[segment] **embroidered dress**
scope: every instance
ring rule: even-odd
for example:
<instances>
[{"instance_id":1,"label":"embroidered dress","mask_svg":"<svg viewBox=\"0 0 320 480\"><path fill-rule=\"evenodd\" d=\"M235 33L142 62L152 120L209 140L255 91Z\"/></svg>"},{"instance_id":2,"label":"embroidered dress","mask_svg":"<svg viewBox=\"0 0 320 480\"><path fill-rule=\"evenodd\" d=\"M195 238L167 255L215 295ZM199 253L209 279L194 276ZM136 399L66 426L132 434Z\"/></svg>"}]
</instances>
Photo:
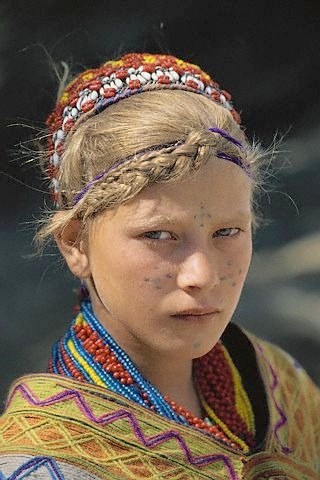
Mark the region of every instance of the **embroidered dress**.
<instances>
[{"instance_id":1,"label":"embroidered dress","mask_svg":"<svg viewBox=\"0 0 320 480\"><path fill-rule=\"evenodd\" d=\"M214 403L217 434L212 434L207 430L162 415L149 408L142 404L86 378L68 378L61 358L60 373L22 376L10 389L4 414L0 419L0 480L27 479L127 479L146 478L195 479L208 478L238 480L242 479L251 480L276 479L304 480L319 479L320 473L320 393L301 367L289 356L280 349L249 334L230 324L223 335L219 353L224 352L233 373L241 374L241 395L245 405L251 404L254 421L254 441L250 448L250 428L246 429L234 420L237 409L228 418ZM84 322L79 315L73 324L73 331L80 335L79 322ZM242 410L245 425L251 424L243 411L250 412L250 408ZM55 355L49 367L54 370ZM58 343L54 351L59 356ZM239 395L236 401L239 409Z\"/></svg>"}]
</instances>

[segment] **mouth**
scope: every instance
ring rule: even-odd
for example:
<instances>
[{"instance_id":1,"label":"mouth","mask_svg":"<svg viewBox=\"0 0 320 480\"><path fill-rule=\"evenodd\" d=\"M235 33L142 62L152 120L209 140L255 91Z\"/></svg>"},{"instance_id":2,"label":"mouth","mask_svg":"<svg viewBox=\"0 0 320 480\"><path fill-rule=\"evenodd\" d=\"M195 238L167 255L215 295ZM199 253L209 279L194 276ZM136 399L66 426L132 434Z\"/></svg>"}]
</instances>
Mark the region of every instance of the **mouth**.
<instances>
[{"instance_id":1,"label":"mouth","mask_svg":"<svg viewBox=\"0 0 320 480\"><path fill-rule=\"evenodd\" d=\"M219 314L221 310L214 308L199 308L197 309L193 309L181 311L171 315L171 317L182 320L191 320L204 321L210 319L215 316Z\"/></svg>"}]
</instances>

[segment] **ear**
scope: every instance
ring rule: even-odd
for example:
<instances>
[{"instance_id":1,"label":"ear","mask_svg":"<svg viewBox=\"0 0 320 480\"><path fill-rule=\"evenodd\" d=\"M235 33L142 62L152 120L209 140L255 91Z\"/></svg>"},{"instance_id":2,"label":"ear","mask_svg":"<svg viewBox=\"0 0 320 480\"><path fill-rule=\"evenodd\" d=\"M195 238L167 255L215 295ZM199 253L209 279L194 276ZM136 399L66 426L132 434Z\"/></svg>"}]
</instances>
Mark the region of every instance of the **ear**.
<instances>
[{"instance_id":1,"label":"ear","mask_svg":"<svg viewBox=\"0 0 320 480\"><path fill-rule=\"evenodd\" d=\"M78 220L74 219L69 222L67 226L63 229L61 233L55 236L55 240L59 249L65 260L71 272L77 277L82 279L90 277L91 273L85 240L81 238L82 223Z\"/></svg>"}]
</instances>

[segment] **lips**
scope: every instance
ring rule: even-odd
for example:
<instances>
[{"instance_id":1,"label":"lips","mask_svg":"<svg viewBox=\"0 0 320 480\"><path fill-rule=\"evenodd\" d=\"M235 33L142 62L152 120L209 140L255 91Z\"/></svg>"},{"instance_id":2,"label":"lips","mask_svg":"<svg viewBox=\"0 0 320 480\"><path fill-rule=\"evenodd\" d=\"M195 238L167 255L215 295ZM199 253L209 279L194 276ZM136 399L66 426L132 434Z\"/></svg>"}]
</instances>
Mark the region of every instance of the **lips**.
<instances>
[{"instance_id":1,"label":"lips","mask_svg":"<svg viewBox=\"0 0 320 480\"><path fill-rule=\"evenodd\" d=\"M218 309L213 307L204 307L200 308L196 308L185 310L180 311L170 316L177 317L199 317L217 314L218 312L219 314L221 310Z\"/></svg>"}]
</instances>

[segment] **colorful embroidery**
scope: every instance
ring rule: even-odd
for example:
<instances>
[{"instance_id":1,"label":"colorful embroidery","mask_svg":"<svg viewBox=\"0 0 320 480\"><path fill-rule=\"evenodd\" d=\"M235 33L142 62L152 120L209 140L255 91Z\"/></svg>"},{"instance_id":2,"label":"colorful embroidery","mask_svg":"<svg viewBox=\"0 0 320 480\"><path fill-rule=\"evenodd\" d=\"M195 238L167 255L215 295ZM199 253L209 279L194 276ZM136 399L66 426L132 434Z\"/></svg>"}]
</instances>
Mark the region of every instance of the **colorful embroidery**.
<instances>
[{"instance_id":1,"label":"colorful embroidery","mask_svg":"<svg viewBox=\"0 0 320 480\"><path fill-rule=\"evenodd\" d=\"M64 148L65 141L69 131L73 129L80 117L85 114L92 115L99 113L110 105L115 103L122 99L145 91L157 89L175 89L186 90L206 96L230 111L236 121L240 124L240 117L233 107L231 101L231 95L226 91L221 89L219 85L197 66L183 61L169 55L155 55L132 53L124 56L118 61L109 61L100 67L83 73L73 80L68 86L58 102L54 110L46 120L51 134L48 143L48 152L49 156L47 170L48 175L51 180L51 189L54 200L58 203L60 195L58 178L61 159Z\"/></svg>"},{"instance_id":2,"label":"colorful embroidery","mask_svg":"<svg viewBox=\"0 0 320 480\"><path fill-rule=\"evenodd\" d=\"M107 425L121 419L125 419L129 421L132 431L137 439L146 447L153 448L172 439L176 441L188 462L194 465L205 465L214 462L222 461L228 470L232 473L232 467L228 458L223 455L210 455L197 457L193 456L186 443L179 433L173 430L166 431L158 435L147 438L140 427L138 419L129 411L124 409L120 409L110 414L106 414L96 417L80 392L76 390L65 390L59 394L49 397L44 400L40 400L26 385L20 384L13 391L8 401L8 407L18 391L28 403L37 407L43 407L57 403L72 400L87 419L94 423L101 425ZM229 478L236 478L232 476Z\"/></svg>"},{"instance_id":3,"label":"colorful embroidery","mask_svg":"<svg viewBox=\"0 0 320 480\"><path fill-rule=\"evenodd\" d=\"M320 419L319 415L320 401L319 392L302 369L298 370L283 352L266 342L257 341L254 336L248 335L257 352L257 358L268 400L270 423L265 441L257 452L236 452L197 429L183 426L153 413L119 395L97 386L55 375L29 375L13 386L4 415L0 419L0 468L3 480L7 480L18 465L26 464L28 456L53 458L65 478L82 478L86 480L147 479L198 480L212 478L216 480L258 480L270 478L297 480L318 480L320 471ZM275 427L279 420L278 407L285 412L286 422L275 431ZM36 474L49 476L45 462ZM277 383L270 374L269 363L277 374ZM291 453L283 453L281 446L290 445Z\"/></svg>"},{"instance_id":4,"label":"colorful embroidery","mask_svg":"<svg viewBox=\"0 0 320 480\"><path fill-rule=\"evenodd\" d=\"M268 367L271 374L272 380L270 387L272 399L274 403L276 410L280 417L276 423L274 427L274 434L278 441L280 446L283 453L288 454L292 452L292 449L289 447L284 445L280 440L278 432L280 428L284 427L287 422L287 417L282 409L278 403L275 396L275 391L279 386L279 382L275 370L266 356L262 347L259 343L258 347Z\"/></svg>"},{"instance_id":5,"label":"colorful embroidery","mask_svg":"<svg viewBox=\"0 0 320 480\"><path fill-rule=\"evenodd\" d=\"M105 329L95 316L89 301L82 301L81 306L81 311L73 321L71 327L60 341L54 345L52 358L49 363L49 372L71 377L107 388L137 403L181 424L194 426L207 432L234 448L247 452L255 446L255 423L252 408L248 397L243 387L240 375L226 349L219 343L208 354L194 362L194 376L207 420L197 417L173 400L163 395L142 376L126 354Z\"/></svg>"}]
</instances>

